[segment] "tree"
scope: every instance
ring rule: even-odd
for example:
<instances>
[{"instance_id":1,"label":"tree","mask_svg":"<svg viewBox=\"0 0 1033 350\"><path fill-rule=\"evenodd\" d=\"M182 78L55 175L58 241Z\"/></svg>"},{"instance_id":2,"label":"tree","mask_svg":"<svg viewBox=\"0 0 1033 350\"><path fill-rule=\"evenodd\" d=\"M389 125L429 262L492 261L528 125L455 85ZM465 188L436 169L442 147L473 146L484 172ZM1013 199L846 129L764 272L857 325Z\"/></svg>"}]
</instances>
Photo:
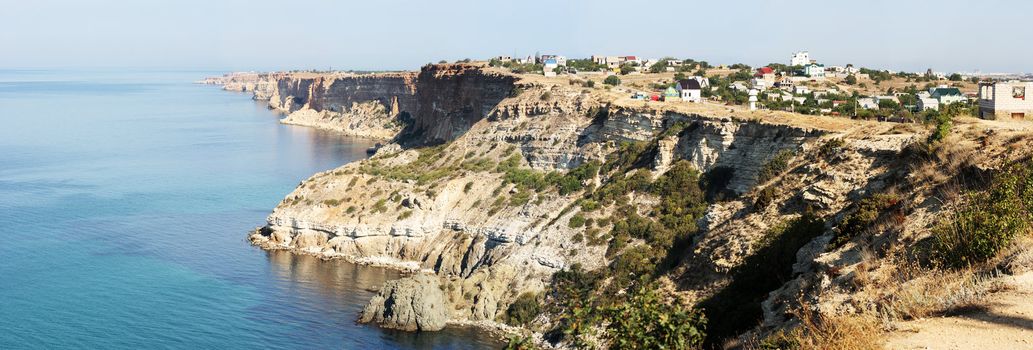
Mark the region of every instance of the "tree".
<instances>
[{"instance_id":1,"label":"tree","mask_svg":"<svg viewBox=\"0 0 1033 350\"><path fill-rule=\"evenodd\" d=\"M851 74L852 75L848 75L844 80L845 83L849 85L853 85L857 84L857 79L855 75Z\"/></svg>"},{"instance_id":2,"label":"tree","mask_svg":"<svg viewBox=\"0 0 1033 350\"><path fill-rule=\"evenodd\" d=\"M620 72L622 75L626 75L630 73L635 71L636 65L630 63L626 63L620 66Z\"/></svg>"},{"instance_id":3,"label":"tree","mask_svg":"<svg viewBox=\"0 0 1033 350\"><path fill-rule=\"evenodd\" d=\"M687 78L684 73L680 72L679 72L674 75L674 79L679 81Z\"/></svg>"},{"instance_id":4,"label":"tree","mask_svg":"<svg viewBox=\"0 0 1033 350\"><path fill-rule=\"evenodd\" d=\"M668 303L650 286L644 286L634 293L627 302L609 310L610 322L606 336L612 339L611 347L617 349L689 349L701 346L705 337L706 317L700 312L677 303Z\"/></svg>"},{"instance_id":5,"label":"tree","mask_svg":"<svg viewBox=\"0 0 1033 350\"><path fill-rule=\"evenodd\" d=\"M604 79L603 83L609 85L616 86L621 84L621 80L616 76L608 76L608 77Z\"/></svg>"},{"instance_id":6,"label":"tree","mask_svg":"<svg viewBox=\"0 0 1033 350\"><path fill-rule=\"evenodd\" d=\"M948 80L953 81L962 81L963 79L963 77L958 73L952 73L948 78Z\"/></svg>"}]
</instances>

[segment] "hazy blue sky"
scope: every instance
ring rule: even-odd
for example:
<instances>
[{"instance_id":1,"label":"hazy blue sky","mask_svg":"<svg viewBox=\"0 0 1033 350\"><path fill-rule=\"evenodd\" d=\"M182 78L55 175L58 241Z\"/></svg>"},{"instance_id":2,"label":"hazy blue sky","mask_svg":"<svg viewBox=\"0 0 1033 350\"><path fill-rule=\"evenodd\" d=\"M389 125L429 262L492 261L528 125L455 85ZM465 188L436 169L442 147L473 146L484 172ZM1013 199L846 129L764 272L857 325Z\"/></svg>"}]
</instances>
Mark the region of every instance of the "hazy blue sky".
<instances>
[{"instance_id":1,"label":"hazy blue sky","mask_svg":"<svg viewBox=\"0 0 1033 350\"><path fill-rule=\"evenodd\" d=\"M809 50L814 58L828 64L853 64L890 69L954 71L1033 71L1033 1L955 0L838 1L834 0L706 1L493 1L479 0L409 1L386 0L342 1L320 0L282 1L258 0L0 0L0 68L49 67L140 67L246 69L335 68L370 69L412 69L440 59L483 58L499 54L557 53L577 58L594 54L689 57L719 63L759 64L786 61L793 50Z\"/></svg>"}]
</instances>

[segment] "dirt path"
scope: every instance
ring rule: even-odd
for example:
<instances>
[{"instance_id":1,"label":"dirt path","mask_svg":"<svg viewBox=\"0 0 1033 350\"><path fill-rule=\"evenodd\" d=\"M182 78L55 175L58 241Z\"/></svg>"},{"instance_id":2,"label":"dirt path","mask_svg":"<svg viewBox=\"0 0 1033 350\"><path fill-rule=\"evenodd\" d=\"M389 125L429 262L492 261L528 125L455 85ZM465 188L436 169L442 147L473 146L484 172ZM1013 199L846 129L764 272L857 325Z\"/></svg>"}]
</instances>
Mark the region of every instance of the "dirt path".
<instances>
[{"instance_id":1,"label":"dirt path","mask_svg":"<svg viewBox=\"0 0 1033 350\"><path fill-rule=\"evenodd\" d=\"M969 308L950 316L905 322L899 325L901 330L890 335L886 349L970 349L975 350L998 349L1033 349L1033 272L1028 272L1021 275L1010 277L1007 281L1008 289L989 296L986 304Z\"/></svg>"}]
</instances>

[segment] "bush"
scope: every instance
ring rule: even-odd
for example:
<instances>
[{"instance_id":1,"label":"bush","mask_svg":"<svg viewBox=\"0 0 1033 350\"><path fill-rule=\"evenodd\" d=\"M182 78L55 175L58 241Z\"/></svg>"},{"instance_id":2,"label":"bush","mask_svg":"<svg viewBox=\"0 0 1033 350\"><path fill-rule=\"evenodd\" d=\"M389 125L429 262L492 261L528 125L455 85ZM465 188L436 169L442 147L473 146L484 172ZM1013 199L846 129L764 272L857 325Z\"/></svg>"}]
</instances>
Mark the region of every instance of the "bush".
<instances>
[{"instance_id":1,"label":"bush","mask_svg":"<svg viewBox=\"0 0 1033 350\"><path fill-rule=\"evenodd\" d=\"M845 216L836 236L831 243L835 248L841 246L873 225L882 214L899 204L900 199L897 195L891 194L877 194L860 200L857 204L857 210Z\"/></svg>"},{"instance_id":2,"label":"bush","mask_svg":"<svg viewBox=\"0 0 1033 350\"><path fill-rule=\"evenodd\" d=\"M986 261L994 257L1002 250L1010 245L1018 235L1028 234L1033 215L1033 163L1014 164L998 174L992 179L988 189L984 191L974 191L967 194L968 202L954 213L946 220L935 227L931 254L934 262L941 266L952 268L959 268Z\"/></svg>"},{"instance_id":3,"label":"bush","mask_svg":"<svg viewBox=\"0 0 1033 350\"><path fill-rule=\"evenodd\" d=\"M757 183L764 183L782 174L789 169L789 163L795 155L795 152L791 150L783 150L765 163L759 171Z\"/></svg>"},{"instance_id":4,"label":"bush","mask_svg":"<svg viewBox=\"0 0 1033 350\"><path fill-rule=\"evenodd\" d=\"M700 347L705 337L706 317L700 312L689 308L679 303L668 303L657 294L652 286L644 286L632 295L628 301L608 311L610 320L606 335L611 341L610 346L614 349L688 349Z\"/></svg>"},{"instance_id":5,"label":"bush","mask_svg":"<svg viewBox=\"0 0 1033 350\"><path fill-rule=\"evenodd\" d=\"M506 323L513 326L526 326L541 313L541 308L538 294L527 292L520 295L508 308L506 312Z\"/></svg>"},{"instance_id":6,"label":"bush","mask_svg":"<svg viewBox=\"0 0 1033 350\"><path fill-rule=\"evenodd\" d=\"M577 228L581 227L585 225L586 219L580 214L576 214L570 218L568 222L568 227L573 228Z\"/></svg>"},{"instance_id":7,"label":"bush","mask_svg":"<svg viewBox=\"0 0 1033 350\"><path fill-rule=\"evenodd\" d=\"M605 78L603 82L605 84L613 86L616 86L621 84L621 80L616 76L610 76L606 78Z\"/></svg>"}]
</instances>

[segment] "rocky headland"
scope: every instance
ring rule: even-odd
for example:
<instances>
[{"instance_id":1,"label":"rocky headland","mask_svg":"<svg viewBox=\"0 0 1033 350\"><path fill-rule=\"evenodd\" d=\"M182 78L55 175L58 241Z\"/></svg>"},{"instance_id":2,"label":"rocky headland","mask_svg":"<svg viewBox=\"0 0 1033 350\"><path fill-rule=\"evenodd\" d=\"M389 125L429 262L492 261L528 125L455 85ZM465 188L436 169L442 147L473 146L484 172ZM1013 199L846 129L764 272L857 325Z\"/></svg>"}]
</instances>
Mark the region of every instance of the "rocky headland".
<instances>
[{"instance_id":1,"label":"rocky headland","mask_svg":"<svg viewBox=\"0 0 1033 350\"><path fill-rule=\"evenodd\" d=\"M1024 132L984 121L957 121L949 144L929 146L925 127L745 110L713 105L684 106L631 100L615 89L591 87L576 79L518 75L476 64L425 65L420 72L354 74L332 73L246 73L207 80L228 90L250 92L287 116L282 121L388 141L370 158L317 174L299 184L273 211L266 224L248 237L256 246L410 270L413 276L386 284L363 312L359 320L404 330L437 331L448 323L507 324L541 346L600 346L612 340L605 330L615 322L586 320L589 331L569 328L579 317L563 288L572 274L585 281L580 296L601 310L646 286L707 314L707 343L742 346L758 339L771 340L806 325L811 314L830 319L876 315L887 322L908 320L901 310L916 307L893 297L937 282L932 273L919 273L903 261L914 245L928 241L945 212L944 189L977 174L988 174L1022 157L1012 144L1031 142ZM974 296L984 292L981 285L965 285Z\"/></svg>"}]
</instances>

